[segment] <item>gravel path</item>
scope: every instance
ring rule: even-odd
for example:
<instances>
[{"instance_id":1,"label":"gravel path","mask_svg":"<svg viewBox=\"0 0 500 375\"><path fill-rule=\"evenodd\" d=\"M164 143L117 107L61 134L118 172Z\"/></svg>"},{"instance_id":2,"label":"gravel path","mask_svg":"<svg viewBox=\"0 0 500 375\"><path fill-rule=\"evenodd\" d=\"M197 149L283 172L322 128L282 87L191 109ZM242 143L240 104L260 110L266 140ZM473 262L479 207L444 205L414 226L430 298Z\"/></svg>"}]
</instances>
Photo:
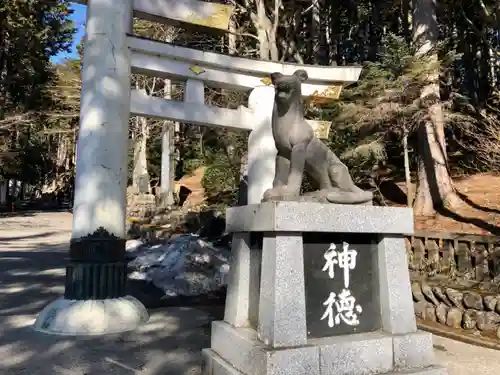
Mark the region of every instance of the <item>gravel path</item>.
<instances>
[{"instance_id":1,"label":"gravel path","mask_svg":"<svg viewBox=\"0 0 500 375\"><path fill-rule=\"evenodd\" d=\"M53 375L106 375L110 374L193 375L200 373L201 349L210 346L209 323L213 318L206 309L187 307L175 307L152 310L149 323L132 333L95 338L68 338L45 335L33 332L30 327L38 312L47 304L63 293L64 269L71 230L71 214L63 212L53 213L35 213L12 217L0 217L0 374ZM500 352L469 345L435 336L436 354L439 362L447 367L450 375L497 374L500 367Z\"/></svg>"},{"instance_id":2,"label":"gravel path","mask_svg":"<svg viewBox=\"0 0 500 375\"><path fill-rule=\"evenodd\" d=\"M434 335L434 344L436 356L440 364L448 368L449 375L491 375L498 374L500 367L500 351L476 346L452 340Z\"/></svg>"}]
</instances>

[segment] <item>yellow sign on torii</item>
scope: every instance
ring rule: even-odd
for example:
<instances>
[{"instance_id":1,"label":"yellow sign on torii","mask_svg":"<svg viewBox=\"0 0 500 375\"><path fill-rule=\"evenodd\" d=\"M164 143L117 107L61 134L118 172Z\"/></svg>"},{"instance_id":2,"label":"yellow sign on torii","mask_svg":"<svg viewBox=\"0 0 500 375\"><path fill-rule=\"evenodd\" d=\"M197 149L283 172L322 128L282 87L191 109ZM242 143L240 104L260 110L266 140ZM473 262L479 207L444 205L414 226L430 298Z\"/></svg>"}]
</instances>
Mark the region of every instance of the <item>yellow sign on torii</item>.
<instances>
[{"instance_id":1,"label":"yellow sign on torii","mask_svg":"<svg viewBox=\"0 0 500 375\"><path fill-rule=\"evenodd\" d=\"M229 27L229 20L234 11L235 7L231 5L214 3L196 0L133 0L133 4L134 14L140 18L156 22L171 24L171 25L189 27L189 25L193 25L217 31L227 31ZM87 4L88 0L74 0L75 3Z\"/></svg>"}]
</instances>

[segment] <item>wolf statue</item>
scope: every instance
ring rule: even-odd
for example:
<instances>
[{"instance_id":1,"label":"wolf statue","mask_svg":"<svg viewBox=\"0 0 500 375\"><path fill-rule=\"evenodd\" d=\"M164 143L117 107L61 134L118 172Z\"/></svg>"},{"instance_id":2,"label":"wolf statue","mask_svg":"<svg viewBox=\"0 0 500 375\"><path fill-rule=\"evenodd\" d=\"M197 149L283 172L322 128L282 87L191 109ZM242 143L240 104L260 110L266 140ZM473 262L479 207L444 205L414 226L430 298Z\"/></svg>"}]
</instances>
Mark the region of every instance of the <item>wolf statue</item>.
<instances>
[{"instance_id":1,"label":"wolf statue","mask_svg":"<svg viewBox=\"0 0 500 375\"><path fill-rule=\"evenodd\" d=\"M304 119L304 112L301 94L301 83L308 79L307 71L298 70L291 75L284 75L280 73L271 73L271 79L275 89L275 95L272 119L272 131L277 151L276 162L276 170L272 188L267 190L264 194L263 201L315 201L327 203L348 204L370 204L373 198L372 193L363 190L355 185L345 164L320 140L316 137L312 128ZM317 184L320 190L300 196L300 192L304 170Z\"/></svg>"}]
</instances>

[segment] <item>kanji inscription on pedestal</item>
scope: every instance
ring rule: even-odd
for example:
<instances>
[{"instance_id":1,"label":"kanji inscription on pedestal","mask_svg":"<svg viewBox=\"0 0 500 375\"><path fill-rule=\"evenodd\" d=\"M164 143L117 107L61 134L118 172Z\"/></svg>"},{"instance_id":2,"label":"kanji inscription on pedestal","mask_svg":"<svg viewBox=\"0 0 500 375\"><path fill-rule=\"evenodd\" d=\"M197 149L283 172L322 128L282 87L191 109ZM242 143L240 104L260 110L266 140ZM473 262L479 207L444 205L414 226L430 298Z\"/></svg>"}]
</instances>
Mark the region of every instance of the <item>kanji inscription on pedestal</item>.
<instances>
[{"instance_id":1,"label":"kanji inscription on pedestal","mask_svg":"<svg viewBox=\"0 0 500 375\"><path fill-rule=\"evenodd\" d=\"M380 315L376 257L377 245L375 235L361 235L306 233L304 237L304 262L306 295L307 329L309 338L315 338L373 331L380 328Z\"/></svg>"}]
</instances>

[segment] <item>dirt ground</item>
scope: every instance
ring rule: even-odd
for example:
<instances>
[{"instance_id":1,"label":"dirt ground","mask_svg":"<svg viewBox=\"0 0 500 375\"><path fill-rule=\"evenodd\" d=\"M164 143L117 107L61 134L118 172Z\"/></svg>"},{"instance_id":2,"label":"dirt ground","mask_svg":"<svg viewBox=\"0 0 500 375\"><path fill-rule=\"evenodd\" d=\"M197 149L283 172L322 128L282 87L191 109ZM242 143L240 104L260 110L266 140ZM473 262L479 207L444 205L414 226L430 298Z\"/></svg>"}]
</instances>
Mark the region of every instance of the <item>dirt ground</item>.
<instances>
[{"instance_id":1,"label":"dirt ground","mask_svg":"<svg viewBox=\"0 0 500 375\"><path fill-rule=\"evenodd\" d=\"M487 235L489 234L500 235L500 176L496 176L487 174L480 174L455 180L455 185L462 201L460 207L437 214L435 217L425 218L421 218L417 217L415 221L415 229L436 232L463 233Z\"/></svg>"},{"instance_id":2,"label":"dirt ground","mask_svg":"<svg viewBox=\"0 0 500 375\"><path fill-rule=\"evenodd\" d=\"M185 206L189 208L193 208L198 206L205 201L205 196L201 181L202 181L206 167L201 167L194 170L192 174L184 176L182 178L175 182L175 189L180 192L180 187L182 186L188 189L189 193Z\"/></svg>"}]
</instances>

